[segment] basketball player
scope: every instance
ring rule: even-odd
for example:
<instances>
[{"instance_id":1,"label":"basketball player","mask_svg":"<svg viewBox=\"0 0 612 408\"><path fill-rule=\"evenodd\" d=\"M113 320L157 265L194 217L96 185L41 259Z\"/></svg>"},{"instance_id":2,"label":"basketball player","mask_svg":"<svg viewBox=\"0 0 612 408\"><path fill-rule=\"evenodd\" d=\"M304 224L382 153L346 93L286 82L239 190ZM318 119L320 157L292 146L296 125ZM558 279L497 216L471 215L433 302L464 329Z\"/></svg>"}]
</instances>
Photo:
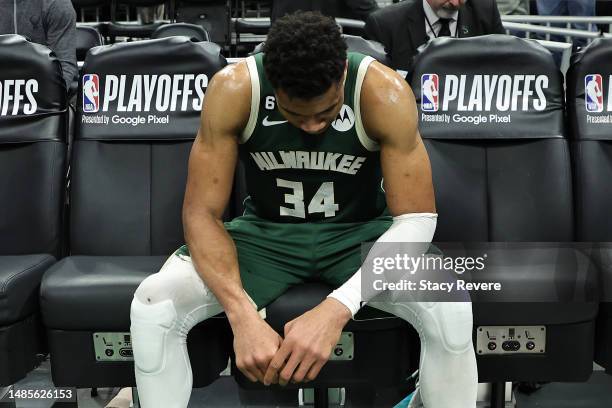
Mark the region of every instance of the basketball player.
<instances>
[{"instance_id":1,"label":"basketball player","mask_svg":"<svg viewBox=\"0 0 612 408\"><path fill-rule=\"evenodd\" d=\"M185 336L196 323L225 311L233 332L237 367L251 380L266 384L313 381L327 361L345 326L367 299L361 291L360 242L432 242L437 220L428 154L417 130L417 115L414 97L407 83L395 72L363 55L349 53L334 20L316 13L301 12L278 19L270 31L263 53L219 71L208 86L203 108L201 126L191 152L183 215L186 245L173 253L159 272L145 279L136 291L131 308L131 330L138 388L144 408L187 408L192 386L192 376ZM475 408L477 385L476 362L472 342L472 311L470 302L372 302L368 304L406 320L416 328L421 338L420 385L410 406L432 408ZM322 303L287 324L281 337L257 313L289 288L305 281L319 280L336 288ZM224 224L221 219L229 199L238 156L245 165L249 196L244 215Z\"/></svg>"}]
</instances>

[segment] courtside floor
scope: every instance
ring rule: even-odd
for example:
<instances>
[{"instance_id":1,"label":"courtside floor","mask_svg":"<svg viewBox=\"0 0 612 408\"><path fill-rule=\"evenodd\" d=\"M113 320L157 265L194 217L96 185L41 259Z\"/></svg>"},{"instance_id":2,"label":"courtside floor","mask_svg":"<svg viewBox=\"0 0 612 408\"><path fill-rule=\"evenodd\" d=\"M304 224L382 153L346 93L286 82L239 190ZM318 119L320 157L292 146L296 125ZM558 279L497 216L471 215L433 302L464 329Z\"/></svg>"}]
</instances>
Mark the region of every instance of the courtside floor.
<instances>
[{"instance_id":1,"label":"courtside floor","mask_svg":"<svg viewBox=\"0 0 612 408\"><path fill-rule=\"evenodd\" d=\"M612 376L606 374L596 365L595 370L587 383L554 383L546 384L539 390L529 396L516 392L517 408L612 408ZM297 407L297 392L290 390L276 393L253 391L239 391L248 397L249 404L241 404L238 387L233 378L224 376L206 388L197 389L193 391L189 408L205 407L224 408L236 407L263 408L282 408ZM15 389L39 389L52 387L49 361L45 361L24 379L15 385ZM92 398L88 389L81 389L79 393L79 408L102 408L109 402L119 389L98 389L98 397ZM383 390L376 397L375 408L390 408L397 399L397 390ZM32 402L17 401L17 408L51 408L53 402L47 401ZM345 407L349 408L366 407L360 403L351 403L349 391L349 400Z\"/></svg>"}]
</instances>

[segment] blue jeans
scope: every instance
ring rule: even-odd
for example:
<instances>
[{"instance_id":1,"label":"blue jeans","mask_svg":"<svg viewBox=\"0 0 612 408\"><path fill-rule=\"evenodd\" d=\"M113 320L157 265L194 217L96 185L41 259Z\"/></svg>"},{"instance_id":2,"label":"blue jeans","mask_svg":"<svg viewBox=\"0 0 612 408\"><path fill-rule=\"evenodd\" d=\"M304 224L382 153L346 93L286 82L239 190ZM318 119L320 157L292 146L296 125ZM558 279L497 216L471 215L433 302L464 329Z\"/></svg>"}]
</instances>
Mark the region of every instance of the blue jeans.
<instances>
[{"instance_id":1,"label":"blue jeans","mask_svg":"<svg viewBox=\"0 0 612 408\"><path fill-rule=\"evenodd\" d=\"M537 0L537 4L538 14L542 16L595 16L595 0ZM573 28L583 30L588 30L588 24L572 24ZM576 39L573 44L577 46L586 45L586 39ZM565 38L558 36L551 36L551 41L556 41L565 42ZM565 28L565 25L552 25L550 26Z\"/></svg>"}]
</instances>

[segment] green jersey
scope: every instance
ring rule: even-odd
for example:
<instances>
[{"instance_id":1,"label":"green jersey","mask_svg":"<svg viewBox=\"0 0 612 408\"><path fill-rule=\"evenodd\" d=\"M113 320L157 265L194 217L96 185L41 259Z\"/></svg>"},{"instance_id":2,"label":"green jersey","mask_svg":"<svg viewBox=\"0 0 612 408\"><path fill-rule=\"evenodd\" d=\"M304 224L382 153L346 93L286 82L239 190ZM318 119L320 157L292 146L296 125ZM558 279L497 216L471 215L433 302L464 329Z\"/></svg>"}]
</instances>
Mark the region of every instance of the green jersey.
<instances>
[{"instance_id":1,"label":"green jersey","mask_svg":"<svg viewBox=\"0 0 612 408\"><path fill-rule=\"evenodd\" d=\"M310 222L359 222L371 220L382 214L386 208L382 186L382 176L378 144L367 135L362 124L360 112L360 98L361 86L369 65L374 59L355 53L349 53L347 74L344 90L344 103L338 116L324 133L317 135L308 134L300 129L289 124L278 110L273 89L266 77L263 65L263 53L247 58L252 90L251 111L248 123L240 138L240 157L245 167L248 192L249 196L245 203L247 213L275 222L297 223Z\"/></svg>"}]
</instances>

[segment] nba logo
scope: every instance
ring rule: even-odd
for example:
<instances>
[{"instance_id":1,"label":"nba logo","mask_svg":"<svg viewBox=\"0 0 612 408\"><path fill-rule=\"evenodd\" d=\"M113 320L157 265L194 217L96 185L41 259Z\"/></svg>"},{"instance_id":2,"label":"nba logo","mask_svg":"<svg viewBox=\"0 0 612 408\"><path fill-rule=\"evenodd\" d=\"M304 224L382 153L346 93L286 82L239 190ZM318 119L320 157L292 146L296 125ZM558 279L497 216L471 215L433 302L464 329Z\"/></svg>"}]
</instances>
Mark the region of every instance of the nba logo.
<instances>
[{"instance_id":1,"label":"nba logo","mask_svg":"<svg viewBox=\"0 0 612 408\"><path fill-rule=\"evenodd\" d=\"M93 113L98 112L99 108L99 78L97 74L87 74L83 76L82 90L83 108L83 113Z\"/></svg>"},{"instance_id":2,"label":"nba logo","mask_svg":"<svg viewBox=\"0 0 612 408\"><path fill-rule=\"evenodd\" d=\"M439 103L438 95L439 83L439 79L437 74L423 74L421 78L421 93L422 103L421 105L422 111L429 112L436 112L438 109Z\"/></svg>"},{"instance_id":3,"label":"nba logo","mask_svg":"<svg viewBox=\"0 0 612 408\"><path fill-rule=\"evenodd\" d=\"M601 112L603 111L603 95L602 76L598 74L585 75L585 101L586 111L594 113Z\"/></svg>"}]
</instances>

